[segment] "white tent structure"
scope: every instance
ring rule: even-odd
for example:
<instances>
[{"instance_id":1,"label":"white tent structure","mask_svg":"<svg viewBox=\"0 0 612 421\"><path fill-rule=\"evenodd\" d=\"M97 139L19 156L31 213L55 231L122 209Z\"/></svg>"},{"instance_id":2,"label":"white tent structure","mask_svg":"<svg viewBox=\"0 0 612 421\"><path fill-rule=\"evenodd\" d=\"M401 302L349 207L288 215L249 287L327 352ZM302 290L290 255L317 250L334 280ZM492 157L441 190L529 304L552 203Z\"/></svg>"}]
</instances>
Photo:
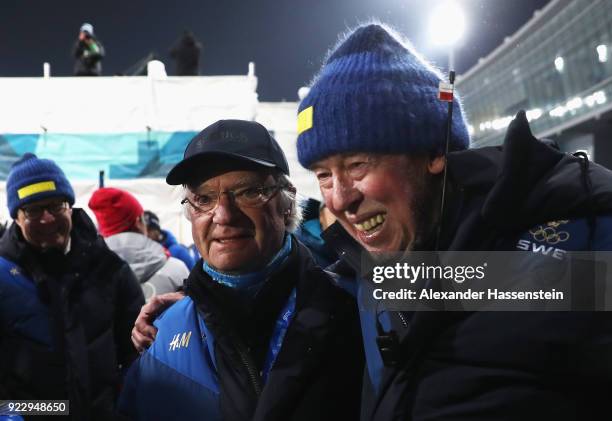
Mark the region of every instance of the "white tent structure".
<instances>
[{"instance_id":1,"label":"white tent structure","mask_svg":"<svg viewBox=\"0 0 612 421\"><path fill-rule=\"evenodd\" d=\"M157 213L164 227L174 232L182 243L191 244L190 224L183 216L180 204L181 188L168 187L163 178L171 166L179 160L189 139L203 128L219 119L241 119L259 121L271 131L287 155L293 178L300 193L305 196L319 196L315 179L298 165L295 151L297 103L259 103L257 93L257 79L254 73L254 64L250 63L248 75L221 76L167 77L161 62L149 62L149 76L80 77L0 78L0 90L3 94L0 108L0 174L5 178L11 164L25 152L34 152L41 158L53 159L61 166L73 184L77 198L75 206L87 209L87 202L98 185L98 173L103 170L107 176L104 185L122 188L133 193L145 207ZM7 206L0 206L0 219L9 219ZM5 197L5 182L0 184L0 197Z\"/></svg>"}]
</instances>

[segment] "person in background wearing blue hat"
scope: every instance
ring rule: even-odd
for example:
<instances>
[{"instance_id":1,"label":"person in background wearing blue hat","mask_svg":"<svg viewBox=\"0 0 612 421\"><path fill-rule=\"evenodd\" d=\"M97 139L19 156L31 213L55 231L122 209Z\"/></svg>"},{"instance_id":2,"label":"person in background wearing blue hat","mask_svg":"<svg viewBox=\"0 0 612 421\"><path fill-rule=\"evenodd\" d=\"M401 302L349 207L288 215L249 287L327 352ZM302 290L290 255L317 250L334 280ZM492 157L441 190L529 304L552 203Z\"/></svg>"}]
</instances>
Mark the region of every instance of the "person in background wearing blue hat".
<instances>
[{"instance_id":1,"label":"person in background wearing blue hat","mask_svg":"<svg viewBox=\"0 0 612 421\"><path fill-rule=\"evenodd\" d=\"M130 369L119 403L121 413L135 420L280 420L358 420L363 360L357 310L353 297L334 284L332 278L315 264L309 252L291 233L299 222L295 188L290 182L288 165L281 148L261 124L241 120L221 120L206 128L192 139L185 151L184 158L169 173L166 180L169 184L186 186L182 203L192 226L192 236L202 258L194 267L184 285L185 298L180 299L155 321L157 332L151 346Z\"/></svg>"},{"instance_id":2,"label":"person in background wearing blue hat","mask_svg":"<svg viewBox=\"0 0 612 421\"><path fill-rule=\"evenodd\" d=\"M75 76L100 76L102 73L102 60L105 55L105 50L101 42L95 37L93 25L89 23L85 23L80 27L79 36L73 50L73 54L75 58L74 73Z\"/></svg>"},{"instance_id":3,"label":"person in background wearing blue hat","mask_svg":"<svg viewBox=\"0 0 612 421\"><path fill-rule=\"evenodd\" d=\"M571 250L612 250L612 173L582 157L562 153L533 138L524 111L509 126L504 146L469 150L469 137L459 100L455 97L448 157L445 153L447 103L438 100L438 88L443 76L416 53L402 37L383 25L367 24L349 33L333 50L299 106L297 150L300 163L316 175L325 204L338 220L328 231L341 260L332 270L356 284L367 364L362 407L362 420L455 420L596 419L609 412L608 403L612 388L612 315L608 312L483 312L389 311L381 300L375 307L366 305L376 284L355 274L364 272L351 257L354 243L369 253L425 251L526 250L529 264L554 264ZM444 211L440 211L444 169L448 170ZM554 247L560 250L555 257L544 254ZM585 274L584 283L593 283Z\"/></svg>"},{"instance_id":4,"label":"person in background wearing blue hat","mask_svg":"<svg viewBox=\"0 0 612 421\"><path fill-rule=\"evenodd\" d=\"M171 256L180 260L183 261L189 270L191 270L195 264L195 260L190 251L186 246L179 244L174 235L169 231L161 228L159 219L157 215L151 211L147 210L144 213L144 218L147 229L147 235L150 239L159 243L169 252Z\"/></svg>"},{"instance_id":5,"label":"person in background wearing blue hat","mask_svg":"<svg viewBox=\"0 0 612 421\"><path fill-rule=\"evenodd\" d=\"M121 377L121 367L126 368L138 354L130 342L130 331L144 300L141 289L128 265L109 249L84 211L73 207L75 196L71 185L60 168L52 161L27 153L12 166L6 184L8 208L14 221L0 240L0 395L2 399L21 400L68 400L71 420L112 420Z\"/></svg>"}]
</instances>

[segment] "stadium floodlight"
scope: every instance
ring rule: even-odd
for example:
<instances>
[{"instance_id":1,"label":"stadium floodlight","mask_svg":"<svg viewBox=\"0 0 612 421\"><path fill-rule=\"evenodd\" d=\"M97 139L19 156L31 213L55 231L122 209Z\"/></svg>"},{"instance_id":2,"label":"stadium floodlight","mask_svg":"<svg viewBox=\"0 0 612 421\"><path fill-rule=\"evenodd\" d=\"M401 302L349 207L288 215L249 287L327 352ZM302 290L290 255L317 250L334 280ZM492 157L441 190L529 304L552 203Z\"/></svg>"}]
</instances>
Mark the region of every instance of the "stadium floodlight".
<instances>
[{"instance_id":1,"label":"stadium floodlight","mask_svg":"<svg viewBox=\"0 0 612 421\"><path fill-rule=\"evenodd\" d=\"M451 0L443 0L437 4L432 12L429 23L429 34L431 42L435 45L452 47L460 41L464 34L466 26L465 16L457 1Z\"/></svg>"},{"instance_id":2,"label":"stadium floodlight","mask_svg":"<svg viewBox=\"0 0 612 421\"><path fill-rule=\"evenodd\" d=\"M449 68L454 69L454 47L461 41L466 29L466 20L463 11L456 0L441 0L434 8L430 17L428 29L429 33L429 38L432 44L438 46L449 48Z\"/></svg>"}]
</instances>

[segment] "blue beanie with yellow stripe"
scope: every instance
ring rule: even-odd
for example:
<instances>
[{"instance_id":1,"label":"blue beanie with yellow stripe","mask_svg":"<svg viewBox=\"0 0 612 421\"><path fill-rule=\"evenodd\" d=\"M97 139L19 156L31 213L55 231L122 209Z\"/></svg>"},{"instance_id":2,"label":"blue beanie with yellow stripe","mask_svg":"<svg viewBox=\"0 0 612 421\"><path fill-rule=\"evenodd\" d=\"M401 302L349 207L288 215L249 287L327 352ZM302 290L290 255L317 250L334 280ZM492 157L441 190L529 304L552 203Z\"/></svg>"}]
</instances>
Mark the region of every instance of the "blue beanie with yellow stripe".
<instances>
[{"instance_id":1,"label":"blue beanie with yellow stripe","mask_svg":"<svg viewBox=\"0 0 612 421\"><path fill-rule=\"evenodd\" d=\"M307 168L317 161L338 153L353 153L358 152L420 154L438 156L444 153L448 104L438 99L439 82L443 80L442 74L419 56L410 45L381 24L368 24L353 31L330 55L298 109L298 137L297 146L299 163ZM469 144L469 137L459 101L455 94L450 150L465 150Z\"/></svg>"},{"instance_id":2,"label":"blue beanie with yellow stripe","mask_svg":"<svg viewBox=\"0 0 612 421\"><path fill-rule=\"evenodd\" d=\"M13 219L16 219L18 210L23 206L36 201L48 198L57 197L64 197L72 207L75 201L75 198L73 189L65 175L61 169L54 161L46 159L40 159L31 153L26 153L17 161L12 166L8 176L6 184L7 196L7 202L10 214Z\"/></svg>"}]
</instances>

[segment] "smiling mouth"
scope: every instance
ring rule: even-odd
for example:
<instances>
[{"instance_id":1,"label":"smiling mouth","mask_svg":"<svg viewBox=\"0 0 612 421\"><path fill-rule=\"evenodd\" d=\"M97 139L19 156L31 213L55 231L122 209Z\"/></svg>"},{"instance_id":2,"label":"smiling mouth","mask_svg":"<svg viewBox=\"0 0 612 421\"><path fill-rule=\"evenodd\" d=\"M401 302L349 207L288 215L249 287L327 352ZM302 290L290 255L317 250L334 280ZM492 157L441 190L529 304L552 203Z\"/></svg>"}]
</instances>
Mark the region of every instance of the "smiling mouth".
<instances>
[{"instance_id":1,"label":"smiling mouth","mask_svg":"<svg viewBox=\"0 0 612 421\"><path fill-rule=\"evenodd\" d=\"M42 232L40 233L41 237L53 237L62 235L62 233L58 230L57 229L50 231L46 232Z\"/></svg>"},{"instance_id":2,"label":"smiling mouth","mask_svg":"<svg viewBox=\"0 0 612 421\"><path fill-rule=\"evenodd\" d=\"M354 227L360 232L368 234L373 232L377 230L379 226L381 226L385 221L386 217L386 213L380 213L360 223L353 224Z\"/></svg>"},{"instance_id":3,"label":"smiling mouth","mask_svg":"<svg viewBox=\"0 0 612 421\"><path fill-rule=\"evenodd\" d=\"M246 236L240 236L224 238L218 238L214 240L222 244L228 244L233 242L240 241L250 238L251 237L244 235Z\"/></svg>"}]
</instances>

